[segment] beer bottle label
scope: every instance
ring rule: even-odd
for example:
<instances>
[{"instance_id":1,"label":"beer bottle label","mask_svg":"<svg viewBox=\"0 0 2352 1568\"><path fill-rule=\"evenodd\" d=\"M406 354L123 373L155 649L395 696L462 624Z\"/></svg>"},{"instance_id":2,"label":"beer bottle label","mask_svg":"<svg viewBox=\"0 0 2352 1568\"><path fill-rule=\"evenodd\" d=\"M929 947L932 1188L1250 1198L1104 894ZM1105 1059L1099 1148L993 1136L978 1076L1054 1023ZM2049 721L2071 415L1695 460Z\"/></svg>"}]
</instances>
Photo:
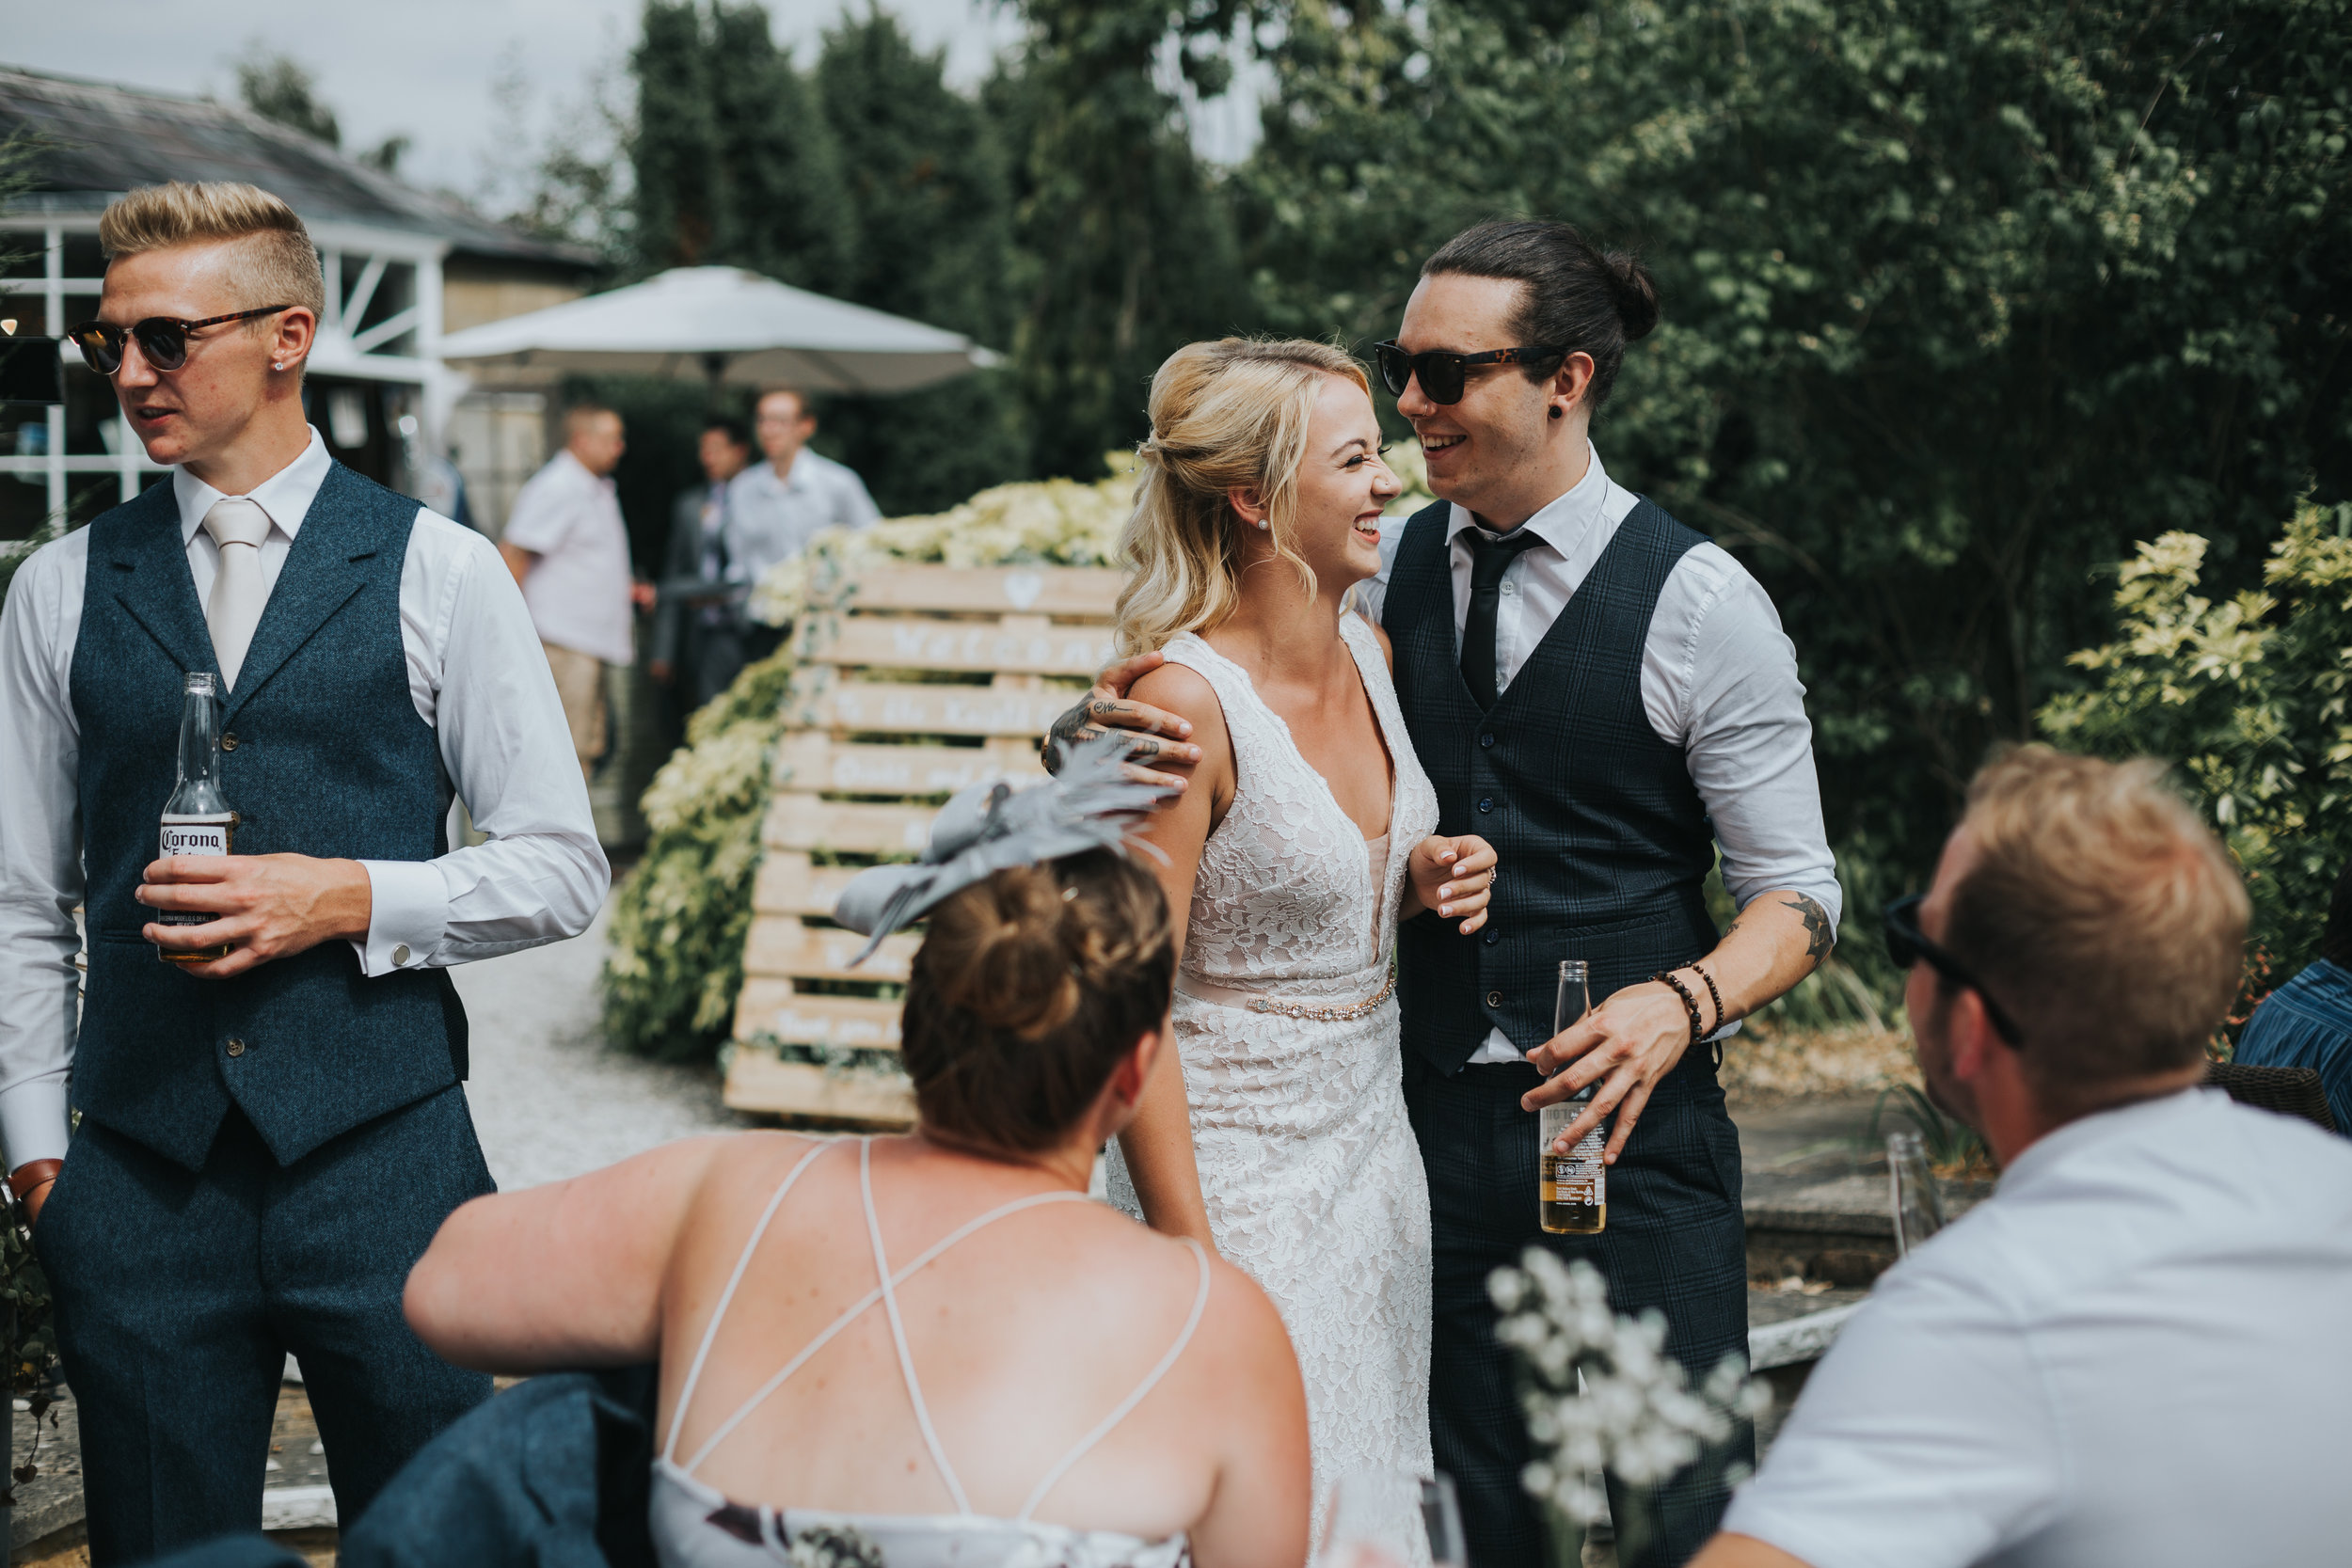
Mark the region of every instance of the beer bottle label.
<instances>
[{"instance_id":1,"label":"beer bottle label","mask_svg":"<svg viewBox=\"0 0 2352 1568\"><path fill-rule=\"evenodd\" d=\"M234 820L224 818L215 820L167 821L162 822L159 845L161 856L229 856ZM166 926L189 926L215 923L220 916L213 912L189 911L157 911L153 916L154 923Z\"/></svg>"},{"instance_id":2,"label":"beer bottle label","mask_svg":"<svg viewBox=\"0 0 2352 1568\"><path fill-rule=\"evenodd\" d=\"M230 823L226 821L211 822L167 822L161 826L160 853L162 857L182 856L227 856L230 852Z\"/></svg>"},{"instance_id":3,"label":"beer bottle label","mask_svg":"<svg viewBox=\"0 0 2352 1568\"><path fill-rule=\"evenodd\" d=\"M1597 1206L1605 1202L1606 1165L1603 1159L1605 1141L1602 1128L1597 1126L1586 1133L1566 1156L1547 1152L1543 1155L1540 1180L1541 1200L1546 1203Z\"/></svg>"}]
</instances>

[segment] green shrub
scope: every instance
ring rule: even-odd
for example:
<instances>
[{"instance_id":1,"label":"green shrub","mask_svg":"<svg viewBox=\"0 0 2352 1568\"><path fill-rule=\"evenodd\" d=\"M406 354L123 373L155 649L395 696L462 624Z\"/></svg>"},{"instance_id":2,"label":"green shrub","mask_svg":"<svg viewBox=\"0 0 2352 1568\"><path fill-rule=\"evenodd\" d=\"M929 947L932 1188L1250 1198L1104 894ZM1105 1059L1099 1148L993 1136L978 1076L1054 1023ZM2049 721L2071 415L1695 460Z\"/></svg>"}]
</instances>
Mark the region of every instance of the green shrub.
<instances>
[{"instance_id":1,"label":"green shrub","mask_svg":"<svg viewBox=\"0 0 2352 1568\"><path fill-rule=\"evenodd\" d=\"M657 774L642 800L651 835L644 859L623 882L615 905L603 979L605 1028L611 1040L642 1054L672 1060L709 1060L730 1031L752 909L753 883L760 859L759 830L767 800L770 758L783 725L779 714L795 665L789 649L747 667L732 687L690 721L688 741Z\"/></svg>"},{"instance_id":2,"label":"green shrub","mask_svg":"<svg viewBox=\"0 0 2352 1568\"><path fill-rule=\"evenodd\" d=\"M2352 719L2345 701L2352 685L2352 503L2326 508L2304 504L2271 548L2264 571L2265 586L2218 602L2196 593L2208 546L2206 539L2185 531L2166 532L2121 565L2115 602L2121 621L2115 641L2071 656L2096 684L2048 703L2039 715L2042 730L2056 742L2110 757L2148 753L2167 759L2215 825L2245 871L2254 908L2245 988L2232 1020L2233 1032L2256 1000L2314 958L2333 883L2352 852Z\"/></svg>"}]
</instances>

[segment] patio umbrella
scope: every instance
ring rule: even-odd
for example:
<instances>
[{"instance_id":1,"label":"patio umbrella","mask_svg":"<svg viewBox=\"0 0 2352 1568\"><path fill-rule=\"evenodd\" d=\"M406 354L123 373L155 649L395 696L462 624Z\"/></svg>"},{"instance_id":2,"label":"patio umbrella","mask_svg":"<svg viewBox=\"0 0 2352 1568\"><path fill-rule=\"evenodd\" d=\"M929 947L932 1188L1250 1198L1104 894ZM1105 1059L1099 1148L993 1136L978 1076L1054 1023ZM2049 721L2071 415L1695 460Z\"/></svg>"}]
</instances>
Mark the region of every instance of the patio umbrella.
<instances>
[{"instance_id":1,"label":"patio umbrella","mask_svg":"<svg viewBox=\"0 0 2352 1568\"><path fill-rule=\"evenodd\" d=\"M959 334L791 287L740 268L707 266L673 269L641 283L450 334L440 341L440 356L449 363L506 367L552 378L565 372L619 372L753 384L783 384L814 391L846 393L900 392L930 386L997 362L997 356Z\"/></svg>"}]
</instances>

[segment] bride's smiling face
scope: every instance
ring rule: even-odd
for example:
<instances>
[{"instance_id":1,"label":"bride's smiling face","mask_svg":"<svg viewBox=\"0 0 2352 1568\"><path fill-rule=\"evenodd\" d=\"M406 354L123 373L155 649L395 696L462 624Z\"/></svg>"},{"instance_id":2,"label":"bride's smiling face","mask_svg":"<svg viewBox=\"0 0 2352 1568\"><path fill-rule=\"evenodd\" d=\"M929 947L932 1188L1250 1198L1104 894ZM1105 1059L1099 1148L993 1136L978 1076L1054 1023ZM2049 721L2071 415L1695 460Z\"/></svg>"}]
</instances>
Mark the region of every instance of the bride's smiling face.
<instances>
[{"instance_id":1,"label":"bride's smiling face","mask_svg":"<svg viewBox=\"0 0 2352 1568\"><path fill-rule=\"evenodd\" d=\"M1327 591L1342 589L1376 575L1380 566L1378 524L1384 512L1403 486L1379 455L1383 437L1370 399L1359 386L1337 375L1325 376L1311 415L1296 484L1291 543ZM1254 526L1265 514L1236 496L1236 510Z\"/></svg>"}]
</instances>

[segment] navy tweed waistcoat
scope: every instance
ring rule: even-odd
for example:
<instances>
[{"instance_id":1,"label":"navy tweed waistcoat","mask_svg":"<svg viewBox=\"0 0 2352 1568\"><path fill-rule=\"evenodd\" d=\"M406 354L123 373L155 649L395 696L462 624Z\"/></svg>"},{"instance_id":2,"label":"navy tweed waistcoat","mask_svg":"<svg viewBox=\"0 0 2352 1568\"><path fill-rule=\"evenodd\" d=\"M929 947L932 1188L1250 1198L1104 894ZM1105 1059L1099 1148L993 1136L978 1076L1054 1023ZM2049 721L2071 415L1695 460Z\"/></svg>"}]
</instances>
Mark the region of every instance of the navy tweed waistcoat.
<instances>
[{"instance_id":1,"label":"navy tweed waistcoat","mask_svg":"<svg viewBox=\"0 0 2352 1568\"><path fill-rule=\"evenodd\" d=\"M1395 683L1409 733L1440 802L1440 833L1483 835L1497 848L1501 865L1486 929L1468 937L1429 913L1406 923L1400 935L1398 990L1405 1043L1446 1075L1458 1070L1496 1025L1523 1052L1550 1037L1560 959L1587 959L1595 1003L1659 970L1706 955L1718 940L1702 892L1713 861L1712 832L1680 747L1659 738L1642 706L1641 655L1661 592L1676 562L1703 537L1643 499L1491 710L1481 711L1459 673L1445 501L1411 518L1393 561L1381 618L1393 644Z\"/></svg>"},{"instance_id":2,"label":"navy tweed waistcoat","mask_svg":"<svg viewBox=\"0 0 2352 1568\"><path fill-rule=\"evenodd\" d=\"M157 856L159 816L173 787L184 672L218 669L187 562L172 484L163 482L92 521L85 603L69 687L77 720L88 970L71 1091L77 1111L193 1171L199 1168L232 1101L284 1164L344 1132L463 1079L467 1039L465 1014L445 971L417 969L368 979L347 942L335 940L228 980L200 980L160 959L139 932L151 913L134 897L144 868ZM335 464L300 525L222 713L222 791L239 816L234 852L419 862L440 855L451 790L436 736L410 698L398 609L400 579L418 505Z\"/></svg>"}]
</instances>

